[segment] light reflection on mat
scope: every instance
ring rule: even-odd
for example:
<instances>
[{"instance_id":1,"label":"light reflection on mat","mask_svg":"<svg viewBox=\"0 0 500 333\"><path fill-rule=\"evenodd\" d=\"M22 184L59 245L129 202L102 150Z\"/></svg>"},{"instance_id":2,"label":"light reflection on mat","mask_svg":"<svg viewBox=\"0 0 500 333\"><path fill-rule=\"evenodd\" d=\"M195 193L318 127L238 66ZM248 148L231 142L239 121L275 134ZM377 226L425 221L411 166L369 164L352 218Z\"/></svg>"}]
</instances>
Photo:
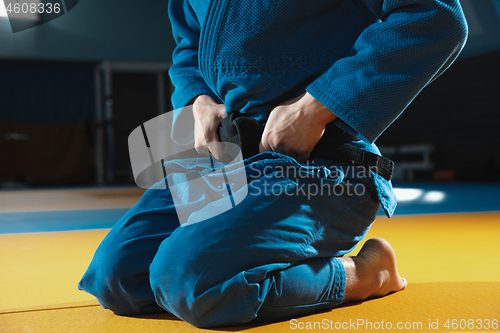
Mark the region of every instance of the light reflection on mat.
<instances>
[{"instance_id":1,"label":"light reflection on mat","mask_svg":"<svg viewBox=\"0 0 500 333\"><path fill-rule=\"evenodd\" d=\"M500 184L439 184L427 183L421 184L417 183L395 184L395 192L398 199L398 205L396 209L395 215L441 214L446 213L492 212L493 211L500 211Z\"/></svg>"}]
</instances>

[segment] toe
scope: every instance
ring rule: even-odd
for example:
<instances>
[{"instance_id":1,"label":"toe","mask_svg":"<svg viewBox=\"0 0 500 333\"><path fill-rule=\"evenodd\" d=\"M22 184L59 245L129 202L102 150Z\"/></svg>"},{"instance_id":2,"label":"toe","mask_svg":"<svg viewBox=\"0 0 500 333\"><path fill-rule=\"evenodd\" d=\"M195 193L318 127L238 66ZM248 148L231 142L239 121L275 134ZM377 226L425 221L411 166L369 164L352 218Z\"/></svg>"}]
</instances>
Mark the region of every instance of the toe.
<instances>
[{"instance_id":1,"label":"toe","mask_svg":"<svg viewBox=\"0 0 500 333\"><path fill-rule=\"evenodd\" d=\"M402 286L400 290L404 290L407 286L407 284L408 284L406 279L405 278L401 278L402 280Z\"/></svg>"}]
</instances>

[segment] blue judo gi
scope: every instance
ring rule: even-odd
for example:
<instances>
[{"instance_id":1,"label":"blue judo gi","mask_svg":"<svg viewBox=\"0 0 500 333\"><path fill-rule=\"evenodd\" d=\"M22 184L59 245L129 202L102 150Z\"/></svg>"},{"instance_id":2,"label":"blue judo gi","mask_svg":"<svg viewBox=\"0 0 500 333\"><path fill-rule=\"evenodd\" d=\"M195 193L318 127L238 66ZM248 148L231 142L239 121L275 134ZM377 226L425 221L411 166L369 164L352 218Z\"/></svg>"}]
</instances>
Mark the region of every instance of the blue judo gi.
<instances>
[{"instance_id":1,"label":"blue judo gi","mask_svg":"<svg viewBox=\"0 0 500 333\"><path fill-rule=\"evenodd\" d=\"M200 223L180 227L170 189L149 189L137 204L114 226L99 247L78 287L96 296L102 306L122 315L135 315L166 310L199 328L242 324L255 320L279 320L331 308L343 302L346 272L337 257L349 252L365 237L381 203L388 216L392 215L396 202L390 182L362 167L349 166L333 160L313 159L303 166L288 156L267 152L249 158L244 165L249 184L247 197L234 208ZM455 0L319 0L306 2L299 0L274 1L226 0L169 0L169 14L177 44L170 73L175 89L172 98L174 108L183 107L197 95L206 94L225 105L227 114L238 111L264 122L275 106L306 91L339 117L335 124L360 139L350 144L378 154L374 141L404 110L423 88L442 73L456 59L466 41L467 27L459 2ZM205 195L186 195L186 205L204 206ZM313 184L325 192L313 195L304 190ZM284 177L280 169L301 171Z\"/></svg>"}]
</instances>

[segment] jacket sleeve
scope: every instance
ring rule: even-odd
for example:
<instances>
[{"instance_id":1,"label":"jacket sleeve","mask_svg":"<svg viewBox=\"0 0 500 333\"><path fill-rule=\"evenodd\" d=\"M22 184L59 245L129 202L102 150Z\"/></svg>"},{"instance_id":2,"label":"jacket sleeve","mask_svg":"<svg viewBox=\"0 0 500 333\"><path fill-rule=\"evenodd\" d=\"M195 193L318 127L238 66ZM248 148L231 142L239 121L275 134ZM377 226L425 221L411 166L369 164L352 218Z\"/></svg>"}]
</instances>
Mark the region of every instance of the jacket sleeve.
<instances>
[{"instance_id":1,"label":"jacket sleeve","mask_svg":"<svg viewBox=\"0 0 500 333\"><path fill-rule=\"evenodd\" d=\"M218 100L216 96L205 82L200 72L198 62L198 49L200 33L200 27L195 13L187 0L169 0L169 17L172 27L172 32L177 45L172 56L173 63L169 71L170 78L174 87L174 91L171 98L174 109L181 108L188 104L190 100L199 95L203 94L207 94Z\"/></svg>"},{"instance_id":2,"label":"jacket sleeve","mask_svg":"<svg viewBox=\"0 0 500 333\"><path fill-rule=\"evenodd\" d=\"M360 139L373 143L380 135L405 109L423 88L448 68L456 58L465 44L467 36L467 24L458 0L362 0L369 15L374 15L378 20L366 28L359 36L351 52L350 56L337 61L325 72L308 86L306 90L314 97L333 112L344 122L359 134Z\"/></svg>"}]
</instances>

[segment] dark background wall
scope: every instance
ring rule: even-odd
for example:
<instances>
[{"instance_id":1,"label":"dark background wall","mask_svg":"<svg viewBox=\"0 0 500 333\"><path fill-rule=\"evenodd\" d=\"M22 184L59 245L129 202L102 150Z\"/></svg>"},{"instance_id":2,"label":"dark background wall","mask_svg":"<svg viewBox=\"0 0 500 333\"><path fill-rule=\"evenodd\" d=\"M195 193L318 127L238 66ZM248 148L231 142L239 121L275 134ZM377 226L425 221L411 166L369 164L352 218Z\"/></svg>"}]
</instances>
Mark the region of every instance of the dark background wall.
<instances>
[{"instance_id":1,"label":"dark background wall","mask_svg":"<svg viewBox=\"0 0 500 333\"><path fill-rule=\"evenodd\" d=\"M416 179L438 179L443 177L450 180L483 181L500 181L500 132L498 128L500 123L500 105L498 97L500 92L500 1L462 1L461 2L469 24L469 39L460 57L444 74L423 90L402 115L376 142L380 145L404 145L427 144L434 146L434 150L431 156L434 166L434 170L416 172Z\"/></svg>"},{"instance_id":2,"label":"dark background wall","mask_svg":"<svg viewBox=\"0 0 500 333\"><path fill-rule=\"evenodd\" d=\"M12 34L11 26L6 18L0 18L0 59L24 59L78 61L122 60L133 61L170 61L174 42L172 38L167 9L168 0L135 1L131 0L81 0L74 8L63 16L39 26Z\"/></svg>"},{"instance_id":3,"label":"dark background wall","mask_svg":"<svg viewBox=\"0 0 500 333\"><path fill-rule=\"evenodd\" d=\"M488 53L459 59L442 76L425 88L400 117L382 135L377 142L380 146L428 144L434 146L432 161L435 166L434 170L416 173L417 179L434 179L444 172L450 180L489 181L500 181L500 105L499 101L500 89L500 51L494 51Z\"/></svg>"},{"instance_id":4,"label":"dark background wall","mask_svg":"<svg viewBox=\"0 0 500 333\"><path fill-rule=\"evenodd\" d=\"M168 0L153 0L146 2L127 0L80 0L76 7L57 19L30 29L13 33L7 19L0 16L0 157L0 184L57 185L95 184L96 132L106 124L96 121L95 68L104 61L123 61L140 64L170 62L174 45L167 13ZM422 92L405 112L378 140L379 145L432 144L434 148L432 159L436 169L416 174L416 179L435 179L436 171L449 171L448 180L500 181L500 133L497 128L500 121L498 97L500 93L500 0L461 0L471 30L469 40L461 56L451 68ZM104 96L113 102L112 132L110 157L106 166L114 170L114 177L107 182L128 182L132 180L127 151L127 137L129 132L141 123L157 115L156 77L147 72L113 73L111 96ZM34 157L40 162L36 171L31 163Z\"/></svg>"}]
</instances>

